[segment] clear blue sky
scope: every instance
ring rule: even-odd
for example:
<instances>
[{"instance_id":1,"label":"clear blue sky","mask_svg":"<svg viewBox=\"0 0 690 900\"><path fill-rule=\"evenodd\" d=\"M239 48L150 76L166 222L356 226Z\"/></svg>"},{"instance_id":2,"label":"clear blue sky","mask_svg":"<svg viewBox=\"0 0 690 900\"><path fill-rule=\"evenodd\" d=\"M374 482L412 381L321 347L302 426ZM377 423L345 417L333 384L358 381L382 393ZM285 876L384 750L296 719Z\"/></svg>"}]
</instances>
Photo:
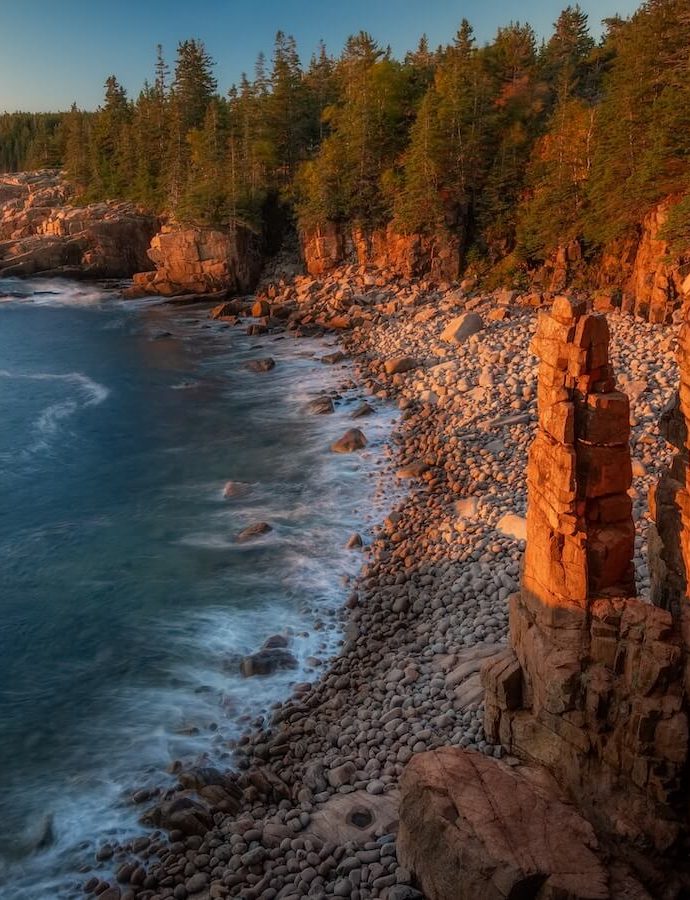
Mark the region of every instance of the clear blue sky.
<instances>
[{"instance_id":1,"label":"clear blue sky","mask_svg":"<svg viewBox=\"0 0 690 900\"><path fill-rule=\"evenodd\" d=\"M201 38L217 63L218 87L224 92L245 71L251 74L257 54L262 49L270 60L274 34L278 28L296 37L303 62L308 60L321 37L331 52L339 52L347 36L364 28L382 44L390 44L397 57L415 46L421 34L426 32L433 46L450 41L462 17L469 18L481 43L491 39L497 27L513 20L530 23L540 37L548 35L555 19L568 0L348 0L108 0L0 0L0 110L65 110L74 100L81 108L94 108L101 102L103 81L112 72L135 97L145 78L152 78L156 44L162 43L168 63L173 63L177 42L188 37ZM617 12L628 17L640 3L633 0L579 0L597 37L600 20Z\"/></svg>"}]
</instances>

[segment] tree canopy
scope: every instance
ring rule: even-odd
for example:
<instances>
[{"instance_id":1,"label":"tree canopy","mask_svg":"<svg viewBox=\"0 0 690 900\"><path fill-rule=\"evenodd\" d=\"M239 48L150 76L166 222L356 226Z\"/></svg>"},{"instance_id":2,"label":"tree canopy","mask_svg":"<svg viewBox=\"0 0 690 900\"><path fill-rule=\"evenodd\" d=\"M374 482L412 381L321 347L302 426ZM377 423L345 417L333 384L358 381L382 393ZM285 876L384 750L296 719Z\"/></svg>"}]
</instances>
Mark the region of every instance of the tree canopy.
<instances>
[{"instance_id":1,"label":"tree canopy","mask_svg":"<svg viewBox=\"0 0 690 900\"><path fill-rule=\"evenodd\" d=\"M180 41L171 67L158 47L150 82L130 98L114 74L106 79L102 104L93 114L74 107L64 114L6 114L0 117L0 170L63 165L86 199L122 197L200 224L219 225L239 221L260 229L271 203L282 203L303 226L345 222L365 229L393 223L400 232L453 233L476 257L492 262L511 254L523 261L539 261L576 237L592 248L630 232L653 205L671 194L678 200L666 226L671 240L687 240L690 203L690 0L647 0L630 19L611 18L600 41L593 40L585 12L569 4L554 22L552 34L540 44L529 24L514 21L499 28L492 42L478 46L470 23L464 19L449 42L432 50L425 35L401 62L365 31L351 36L337 57L321 44L305 66L293 37L278 31L270 57L260 54L252 77L244 76L224 94L219 93L213 62L200 39Z\"/></svg>"}]
</instances>

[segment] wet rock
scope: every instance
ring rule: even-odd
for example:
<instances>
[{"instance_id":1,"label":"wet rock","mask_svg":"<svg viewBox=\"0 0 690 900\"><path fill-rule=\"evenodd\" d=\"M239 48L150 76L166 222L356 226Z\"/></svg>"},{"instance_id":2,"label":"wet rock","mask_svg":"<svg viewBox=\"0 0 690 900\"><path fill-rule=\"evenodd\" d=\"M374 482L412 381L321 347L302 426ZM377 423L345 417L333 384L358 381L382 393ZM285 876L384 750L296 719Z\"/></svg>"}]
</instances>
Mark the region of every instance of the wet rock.
<instances>
[{"instance_id":1,"label":"wet rock","mask_svg":"<svg viewBox=\"0 0 690 900\"><path fill-rule=\"evenodd\" d=\"M210 310L209 317L216 320L229 319L233 319L242 311L242 305L240 301L236 300L229 301L226 301L217 305Z\"/></svg>"},{"instance_id":2,"label":"wet rock","mask_svg":"<svg viewBox=\"0 0 690 900\"><path fill-rule=\"evenodd\" d=\"M334 405L332 399L324 396L315 399L309 402L308 406L308 410L312 413L319 415L334 413Z\"/></svg>"},{"instance_id":3,"label":"wet rock","mask_svg":"<svg viewBox=\"0 0 690 900\"><path fill-rule=\"evenodd\" d=\"M367 440L363 432L357 428L347 429L344 435L331 445L331 451L338 453L350 453L364 448L367 444Z\"/></svg>"},{"instance_id":4,"label":"wet rock","mask_svg":"<svg viewBox=\"0 0 690 900\"><path fill-rule=\"evenodd\" d=\"M146 818L159 827L171 832L176 830L187 836L192 835L198 835L203 836L213 826L213 820L209 808L202 802L187 796L180 796L160 804L148 813Z\"/></svg>"},{"instance_id":5,"label":"wet rock","mask_svg":"<svg viewBox=\"0 0 690 900\"><path fill-rule=\"evenodd\" d=\"M251 541L268 533L273 530L272 526L264 522L259 522L251 525L246 528L237 535L235 539L236 543L243 543Z\"/></svg>"},{"instance_id":6,"label":"wet rock","mask_svg":"<svg viewBox=\"0 0 690 900\"><path fill-rule=\"evenodd\" d=\"M297 668L298 662L295 656L289 651L283 648L276 647L263 649L242 659L240 666L240 672L245 677L261 676L269 675L280 670Z\"/></svg>"},{"instance_id":7,"label":"wet rock","mask_svg":"<svg viewBox=\"0 0 690 900\"><path fill-rule=\"evenodd\" d=\"M274 369L276 364L274 359L270 357L264 357L266 358L261 358L250 360L245 364L246 368L253 372L260 373L265 373Z\"/></svg>"},{"instance_id":8,"label":"wet rock","mask_svg":"<svg viewBox=\"0 0 690 900\"><path fill-rule=\"evenodd\" d=\"M362 402L351 414L351 418L355 419L368 416L374 413L375 411L371 405L366 402Z\"/></svg>"},{"instance_id":9,"label":"wet rock","mask_svg":"<svg viewBox=\"0 0 690 900\"><path fill-rule=\"evenodd\" d=\"M223 490L223 496L227 499L246 496L251 490L251 485L241 482L233 481L229 481L225 483Z\"/></svg>"},{"instance_id":10,"label":"wet rock","mask_svg":"<svg viewBox=\"0 0 690 900\"><path fill-rule=\"evenodd\" d=\"M347 358L346 354L340 351L336 351L325 355L321 357L321 362L327 365L335 365L343 361Z\"/></svg>"}]
</instances>

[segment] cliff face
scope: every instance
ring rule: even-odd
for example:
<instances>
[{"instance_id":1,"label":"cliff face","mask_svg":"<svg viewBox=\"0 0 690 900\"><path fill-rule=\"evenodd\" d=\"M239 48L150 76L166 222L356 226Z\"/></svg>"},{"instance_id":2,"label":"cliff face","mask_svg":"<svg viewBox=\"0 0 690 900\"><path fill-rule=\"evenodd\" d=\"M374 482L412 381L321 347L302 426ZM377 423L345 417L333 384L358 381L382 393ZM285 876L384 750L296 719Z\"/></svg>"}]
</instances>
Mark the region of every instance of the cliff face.
<instances>
[{"instance_id":1,"label":"cliff face","mask_svg":"<svg viewBox=\"0 0 690 900\"><path fill-rule=\"evenodd\" d=\"M462 263L462 243L460 238L448 236L400 235L391 226L367 232L359 228L351 228L333 223L327 223L323 226L303 231L301 235L301 245L307 271L313 276L319 276L346 261L352 261L361 266L370 266L379 270L389 270L406 278L429 277L436 281L454 281L460 279Z\"/></svg>"},{"instance_id":2,"label":"cliff face","mask_svg":"<svg viewBox=\"0 0 690 900\"><path fill-rule=\"evenodd\" d=\"M637 236L614 244L606 250L597 266L598 285L603 289L620 288L622 309L653 323L670 322L682 306L683 283L687 275L689 258L671 254L669 245L661 236L661 232L668 218L669 211L673 204L670 199L661 204L644 218Z\"/></svg>"},{"instance_id":3,"label":"cliff face","mask_svg":"<svg viewBox=\"0 0 690 900\"><path fill-rule=\"evenodd\" d=\"M148 255L156 270L135 274L133 288L128 293L132 296L155 294L169 296L188 293L201 294L223 291L236 294L249 293L256 286L262 267L261 243L259 237L241 226L227 230L193 227L165 226L152 240Z\"/></svg>"},{"instance_id":4,"label":"cliff face","mask_svg":"<svg viewBox=\"0 0 690 900\"><path fill-rule=\"evenodd\" d=\"M71 205L73 190L56 171L0 175L0 274L7 276L62 275L121 278L131 276L134 272L150 266L147 251L149 243L158 226L157 218L142 212L132 204L120 202L101 202L82 207Z\"/></svg>"},{"instance_id":5,"label":"cliff face","mask_svg":"<svg viewBox=\"0 0 690 900\"><path fill-rule=\"evenodd\" d=\"M563 246L537 270L531 272L530 279L535 289L556 294L576 285L595 289L597 306L601 309L619 308L653 323L671 322L681 309L684 283L690 271L690 256L674 255L661 235L674 201L667 199L646 216L639 226L637 234L610 244L592 261L586 260L581 241L574 240ZM327 223L321 226L303 231L301 235L302 251L307 271L316 277L347 261L379 270L388 270L406 277L428 277L436 281L457 281L462 277L464 249L462 235L400 235L390 226L368 232L341 224Z\"/></svg>"}]
</instances>

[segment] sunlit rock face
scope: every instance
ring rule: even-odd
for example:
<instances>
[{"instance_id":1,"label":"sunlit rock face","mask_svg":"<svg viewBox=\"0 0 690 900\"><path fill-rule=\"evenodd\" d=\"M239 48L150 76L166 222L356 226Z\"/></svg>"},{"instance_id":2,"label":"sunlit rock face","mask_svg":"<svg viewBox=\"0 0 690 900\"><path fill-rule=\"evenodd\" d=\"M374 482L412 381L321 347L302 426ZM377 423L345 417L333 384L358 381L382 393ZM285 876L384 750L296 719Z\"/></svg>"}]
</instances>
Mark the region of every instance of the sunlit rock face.
<instances>
[{"instance_id":1,"label":"sunlit rock face","mask_svg":"<svg viewBox=\"0 0 690 900\"><path fill-rule=\"evenodd\" d=\"M390 272L405 278L426 276L442 281L459 281L462 272L463 242L462 233L452 234L448 232L431 236L417 234L401 235L391 225L367 231L360 228L327 222L321 225L303 230L300 236L302 253L307 271L313 276L320 276L346 261L356 262L359 266L369 266L380 272Z\"/></svg>"},{"instance_id":2,"label":"sunlit rock face","mask_svg":"<svg viewBox=\"0 0 690 900\"><path fill-rule=\"evenodd\" d=\"M562 296L541 316L533 347L540 360L538 387L539 427L529 456L527 542L521 592L510 600L511 647L485 668L487 736L526 761L546 765L596 825L607 833L642 840L661 850L669 848L685 827L687 802L682 791L689 744L684 675L687 640L681 630L682 616L636 599L633 572L634 531L628 494L631 478L627 397L616 390L608 356L608 328L604 316L587 314L583 305ZM687 536L685 520L676 515L670 526L659 530ZM677 608L685 604L684 582L678 581Z\"/></svg>"},{"instance_id":3,"label":"sunlit rock face","mask_svg":"<svg viewBox=\"0 0 690 900\"><path fill-rule=\"evenodd\" d=\"M83 206L75 205L73 189L57 171L48 170L0 176L0 272L3 276L64 275L110 278L123 278L152 265L146 253L152 237L158 228L158 219L127 202L99 202Z\"/></svg>"},{"instance_id":4,"label":"sunlit rock face","mask_svg":"<svg viewBox=\"0 0 690 900\"><path fill-rule=\"evenodd\" d=\"M202 294L224 291L231 293L249 293L256 285L261 270L262 262L260 237L242 226L231 229L217 229L168 225L153 237L148 255L156 270L135 275L132 295L159 294L168 296L187 293Z\"/></svg>"}]
</instances>

